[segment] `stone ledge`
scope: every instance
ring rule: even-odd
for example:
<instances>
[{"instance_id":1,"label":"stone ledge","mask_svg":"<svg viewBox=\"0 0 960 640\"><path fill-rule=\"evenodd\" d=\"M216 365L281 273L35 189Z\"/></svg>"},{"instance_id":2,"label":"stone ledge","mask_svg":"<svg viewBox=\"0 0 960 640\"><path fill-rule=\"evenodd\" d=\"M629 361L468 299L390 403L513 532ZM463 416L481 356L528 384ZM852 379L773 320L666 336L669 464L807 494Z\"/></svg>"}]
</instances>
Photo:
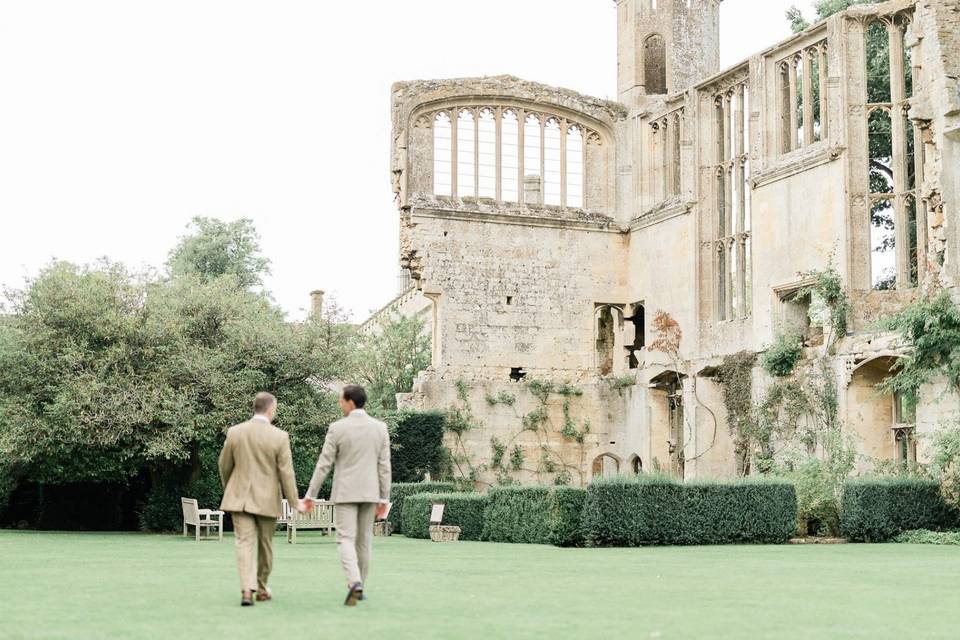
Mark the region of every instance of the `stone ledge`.
<instances>
[{"instance_id":1,"label":"stone ledge","mask_svg":"<svg viewBox=\"0 0 960 640\"><path fill-rule=\"evenodd\" d=\"M770 167L754 175L750 180L752 187L756 189L833 161L841 157L846 149L843 145L827 146L821 142L811 146L785 155L780 158Z\"/></svg>"}]
</instances>

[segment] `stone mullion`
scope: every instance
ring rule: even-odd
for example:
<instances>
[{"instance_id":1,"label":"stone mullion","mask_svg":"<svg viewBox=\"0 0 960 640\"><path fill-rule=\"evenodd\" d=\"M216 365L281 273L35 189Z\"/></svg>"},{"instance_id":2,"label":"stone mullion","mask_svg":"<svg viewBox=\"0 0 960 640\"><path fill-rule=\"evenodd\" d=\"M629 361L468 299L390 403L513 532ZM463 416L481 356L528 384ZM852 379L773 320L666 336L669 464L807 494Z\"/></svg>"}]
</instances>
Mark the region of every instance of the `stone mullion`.
<instances>
[{"instance_id":1,"label":"stone mullion","mask_svg":"<svg viewBox=\"0 0 960 640\"><path fill-rule=\"evenodd\" d=\"M459 169L458 162L458 136L459 110L455 108L452 112L453 116L451 120L451 197L459 197L458 188L458 173Z\"/></svg>"},{"instance_id":2,"label":"stone mullion","mask_svg":"<svg viewBox=\"0 0 960 640\"><path fill-rule=\"evenodd\" d=\"M496 107L494 114L496 119L495 130L495 198L498 202L502 201L502 186L501 182L502 178L502 123L503 107Z\"/></svg>"},{"instance_id":3,"label":"stone mullion","mask_svg":"<svg viewBox=\"0 0 960 640\"><path fill-rule=\"evenodd\" d=\"M905 118L903 112L906 101L903 62L903 42L899 25L892 22L887 24L887 30L889 42L891 100L893 104L891 109L892 141L895 198L894 199L894 226L896 265L896 281L898 290L911 287L910 268L909 231L906 218L906 204L904 195L907 190L907 152Z\"/></svg>"},{"instance_id":4,"label":"stone mullion","mask_svg":"<svg viewBox=\"0 0 960 640\"><path fill-rule=\"evenodd\" d=\"M479 149L480 145L479 130L479 121L481 109L478 108L473 110L474 120L474 157L473 161L474 177L474 197L479 197L479 184L480 180L479 171Z\"/></svg>"},{"instance_id":5,"label":"stone mullion","mask_svg":"<svg viewBox=\"0 0 960 640\"><path fill-rule=\"evenodd\" d=\"M540 131L540 154L539 158L540 162L540 204L545 206L545 129L547 117L545 114L541 114L539 121Z\"/></svg>"},{"instance_id":6,"label":"stone mullion","mask_svg":"<svg viewBox=\"0 0 960 640\"><path fill-rule=\"evenodd\" d=\"M526 114L525 110L517 108L518 126L518 192L518 203L522 205L525 201L524 194L525 150L525 128Z\"/></svg>"},{"instance_id":7,"label":"stone mullion","mask_svg":"<svg viewBox=\"0 0 960 640\"><path fill-rule=\"evenodd\" d=\"M725 276L726 292L725 308L727 320L733 320L735 316L734 304L735 300L734 278L731 276L731 272L735 272L732 262L733 249L736 241L733 237L724 241L724 245L726 254L725 259L725 266L726 272Z\"/></svg>"},{"instance_id":8,"label":"stone mullion","mask_svg":"<svg viewBox=\"0 0 960 640\"><path fill-rule=\"evenodd\" d=\"M682 189L682 161L681 156L682 124L682 112L674 118L673 127L674 125L673 133L671 137L673 147L672 168L672 181L671 188L675 196L681 195Z\"/></svg>"},{"instance_id":9,"label":"stone mullion","mask_svg":"<svg viewBox=\"0 0 960 640\"><path fill-rule=\"evenodd\" d=\"M806 50L802 52L803 76L803 84L802 88L803 98L803 115L804 145L808 146L814 143L813 108L813 76L812 50Z\"/></svg>"},{"instance_id":10,"label":"stone mullion","mask_svg":"<svg viewBox=\"0 0 960 640\"><path fill-rule=\"evenodd\" d=\"M840 49L844 55L839 56L840 68L836 70L838 75L847 79L840 86L839 100L841 109L836 112L847 118L846 126L847 150L846 156L849 192L846 223L847 253L847 267L851 290L868 290L872 288L871 267L871 255L868 141L867 130L868 115L866 107L867 95L865 28L863 21L847 19L845 23L845 37Z\"/></svg>"},{"instance_id":11,"label":"stone mullion","mask_svg":"<svg viewBox=\"0 0 960 640\"><path fill-rule=\"evenodd\" d=\"M723 119L723 151L722 160L727 161L731 159L733 155L732 139L733 133L731 124L732 120L731 116L732 100L732 95L729 93L724 95L722 99Z\"/></svg>"},{"instance_id":12,"label":"stone mullion","mask_svg":"<svg viewBox=\"0 0 960 640\"><path fill-rule=\"evenodd\" d=\"M660 131L661 135L660 138L659 161L661 168L659 183L662 200L669 198L670 190L668 186L670 178L669 179L670 136L670 131L668 128L668 119L664 118L661 122Z\"/></svg>"},{"instance_id":13,"label":"stone mullion","mask_svg":"<svg viewBox=\"0 0 960 640\"><path fill-rule=\"evenodd\" d=\"M796 150L799 146L798 133L799 125L797 108L798 98L797 75L797 62L796 58L792 58L789 62L789 116L790 128L789 137L790 151Z\"/></svg>"},{"instance_id":14,"label":"stone mullion","mask_svg":"<svg viewBox=\"0 0 960 640\"><path fill-rule=\"evenodd\" d=\"M568 124L566 118L560 120L560 191L561 195L560 202L560 206L564 208L567 206L567 186L566 182L567 174L567 158Z\"/></svg>"},{"instance_id":15,"label":"stone mullion","mask_svg":"<svg viewBox=\"0 0 960 640\"><path fill-rule=\"evenodd\" d=\"M734 165L735 161L731 160L724 164L722 170L725 176L724 185L724 190L725 220L724 236L731 236L734 232L734 218L735 212L733 208L733 180L735 177Z\"/></svg>"},{"instance_id":16,"label":"stone mullion","mask_svg":"<svg viewBox=\"0 0 960 640\"><path fill-rule=\"evenodd\" d=\"M819 84L820 103L819 106L821 130L821 140L827 140L828 136L828 108L827 83L828 79L827 58L827 45L824 44L818 47L819 65L818 70L819 76L818 80Z\"/></svg>"},{"instance_id":17,"label":"stone mullion","mask_svg":"<svg viewBox=\"0 0 960 640\"><path fill-rule=\"evenodd\" d=\"M714 243L715 258L713 260L717 274L714 280L717 292L716 311L718 319L721 321L727 319L726 310L726 288L727 272L725 243L720 239Z\"/></svg>"},{"instance_id":18,"label":"stone mullion","mask_svg":"<svg viewBox=\"0 0 960 640\"><path fill-rule=\"evenodd\" d=\"M788 76L790 67L788 62L784 62L779 65L779 81L777 95L777 103L780 114L779 123L779 153L783 154L790 151L791 137L789 132L790 122L790 111L789 106L784 104L789 100L789 78Z\"/></svg>"},{"instance_id":19,"label":"stone mullion","mask_svg":"<svg viewBox=\"0 0 960 640\"><path fill-rule=\"evenodd\" d=\"M741 318L747 315L746 302L746 254L745 250L747 241L747 236L741 232L735 240L738 244L737 261L737 286L739 291L737 312Z\"/></svg>"}]
</instances>

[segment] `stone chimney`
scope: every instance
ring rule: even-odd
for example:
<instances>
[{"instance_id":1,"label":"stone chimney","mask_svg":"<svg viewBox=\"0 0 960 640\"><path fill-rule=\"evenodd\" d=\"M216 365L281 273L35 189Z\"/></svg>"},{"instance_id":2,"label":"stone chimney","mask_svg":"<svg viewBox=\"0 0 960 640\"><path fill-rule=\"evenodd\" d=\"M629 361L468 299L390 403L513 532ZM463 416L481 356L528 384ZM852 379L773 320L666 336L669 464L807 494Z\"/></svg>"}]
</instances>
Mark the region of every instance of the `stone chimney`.
<instances>
[{"instance_id":1,"label":"stone chimney","mask_svg":"<svg viewBox=\"0 0 960 640\"><path fill-rule=\"evenodd\" d=\"M314 316L318 316L322 313L324 292L323 290L315 290L310 293L311 303L310 315Z\"/></svg>"}]
</instances>

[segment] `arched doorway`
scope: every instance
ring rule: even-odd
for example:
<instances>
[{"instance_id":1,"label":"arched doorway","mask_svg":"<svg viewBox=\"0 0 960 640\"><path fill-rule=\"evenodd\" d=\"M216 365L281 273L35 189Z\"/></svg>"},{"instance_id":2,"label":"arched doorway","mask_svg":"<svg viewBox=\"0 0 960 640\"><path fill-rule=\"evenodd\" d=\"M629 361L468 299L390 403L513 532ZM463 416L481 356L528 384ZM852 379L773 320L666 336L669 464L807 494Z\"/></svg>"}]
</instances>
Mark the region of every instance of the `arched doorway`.
<instances>
[{"instance_id":1,"label":"arched doorway","mask_svg":"<svg viewBox=\"0 0 960 640\"><path fill-rule=\"evenodd\" d=\"M639 455L632 455L629 461L629 466L630 472L634 475L639 475L643 473L643 464L642 460Z\"/></svg>"},{"instance_id":2,"label":"arched doorway","mask_svg":"<svg viewBox=\"0 0 960 640\"><path fill-rule=\"evenodd\" d=\"M592 469L592 477L610 477L619 474L620 470L620 460L615 456L611 454L602 454L593 460Z\"/></svg>"},{"instance_id":3,"label":"arched doorway","mask_svg":"<svg viewBox=\"0 0 960 640\"><path fill-rule=\"evenodd\" d=\"M911 398L899 393L882 393L876 387L894 374L899 356L883 355L860 363L851 375L847 396L847 422L857 438L860 452L869 458L880 460L891 460L904 464L916 463L916 420L915 405Z\"/></svg>"}]
</instances>

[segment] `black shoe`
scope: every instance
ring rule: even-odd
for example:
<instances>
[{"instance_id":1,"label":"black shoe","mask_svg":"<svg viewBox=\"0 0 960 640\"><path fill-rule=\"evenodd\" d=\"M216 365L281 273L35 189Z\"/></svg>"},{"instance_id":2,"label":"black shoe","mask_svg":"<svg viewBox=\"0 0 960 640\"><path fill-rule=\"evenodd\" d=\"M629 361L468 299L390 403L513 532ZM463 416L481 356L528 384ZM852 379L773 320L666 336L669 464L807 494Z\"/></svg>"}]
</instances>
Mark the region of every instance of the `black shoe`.
<instances>
[{"instance_id":1,"label":"black shoe","mask_svg":"<svg viewBox=\"0 0 960 640\"><path fill-rule=\"evenodd\" d=\"M347 606L356 606L359 601L363 599L363 591L361 583L353 583L350 587L344 603Z\"/></svg>"},{"instance_id":2,"label":"black shoe","mask_svg":"<svg viewBox=\"0 0 960 640\"><path fill-rule=\"evenodd\" d=\"M252 592L247 591L243 591L242 593L241 606L253 606L254 604Z\"/></svg>"}]
</instances>

